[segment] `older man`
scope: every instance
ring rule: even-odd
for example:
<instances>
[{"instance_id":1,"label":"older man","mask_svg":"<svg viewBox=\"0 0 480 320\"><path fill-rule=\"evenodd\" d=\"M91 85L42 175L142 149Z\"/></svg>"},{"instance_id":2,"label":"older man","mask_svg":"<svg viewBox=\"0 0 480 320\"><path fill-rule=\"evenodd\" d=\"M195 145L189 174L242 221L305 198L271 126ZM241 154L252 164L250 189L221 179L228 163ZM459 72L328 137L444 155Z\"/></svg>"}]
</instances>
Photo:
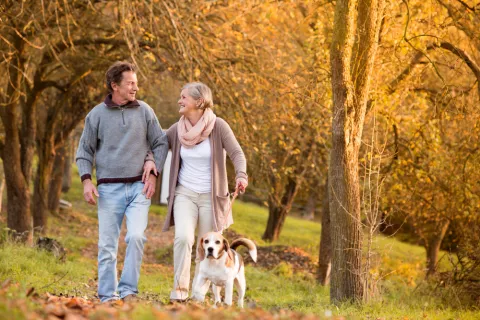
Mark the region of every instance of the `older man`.
<instances>
[{"instance_id":1,"label":"older man","mask_svg":"<svg viewBox=\"0 0 480 320\"><path fill-rule=\"evenodd\" d=\"M138 283L144 245L146 238L144 232L147 226L149 208L151 203L150 199L155 190L156 178L153 174L143 184L142 179L143 169L149 150L153 151L154 161L149 162L152 167L157 166L156 171L161 172L168 150L168 140L161 128L153 109L144 102L136 99L138 85L135 66L127 62L115 62L106 73L106 82L109 93L103 102L93 108L85 119L85 125L76 156L76 160L84 189L84 198L89 204L96 205L95 195L98 199L99 240L98 245L98 295L102 302L119 299L119 297L127 301L134 300L138 291ZM122 274L118 284L116 267L119 235L124 216L126 216L127 235L125 240L127 244L126 254ZM92 182L92 168L95 163L98 191Z\"/></svg>"}]
</instances>

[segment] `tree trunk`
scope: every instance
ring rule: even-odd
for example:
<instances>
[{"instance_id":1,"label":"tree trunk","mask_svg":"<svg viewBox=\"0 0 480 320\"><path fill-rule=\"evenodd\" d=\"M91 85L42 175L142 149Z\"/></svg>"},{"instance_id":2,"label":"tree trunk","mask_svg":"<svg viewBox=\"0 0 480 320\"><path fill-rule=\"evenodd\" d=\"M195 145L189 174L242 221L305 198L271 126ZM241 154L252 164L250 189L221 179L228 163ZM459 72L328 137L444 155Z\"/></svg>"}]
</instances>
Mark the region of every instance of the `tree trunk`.
<instances>
[{"instance_id":1,"label":"tree trunk","mask_svg":"<svg viewBox=\"0 0 480 320\"><path fill-rule=\"evenodd\" d=\"M2 211L3 197L5 186L5 176L3 170L3 166L1 166L0 169L1 174L0 183L0 214Z\"/></svg>"},{"instance_id":2,"label":"tree trunk","mask_svg":"<svg viewBox=\"0 0 480 320\"><path fill-rule=\"evenodd\" d=\"M323 205L321 225L322 226L320 244L319 255L318 282L323 286L327 286L330 282L331 265L332 255L331 231L330 216L329 204L328 189L329 189L328 182L328 177L325 186L324 197L322 205Z\"/></svg>"},{"instance_id":3,"label":"tree trunk","mask_svg":"<svg viewBox=\"0 0 480 320\"><path fill-rule=\"evenodd\" d=\"M7 226L19 240L24 241L28 243L32 241L32 222L30 208L30 194L27 182L25 181L20 164L20 154L18 146L19 140L13 135L6 134L3 162L7 189ZM14 130L17 132L16 127Z\"/></svg>"},{"instance_id":4,"label":"tree trunk","mask_svg":"<svg viewBox=\"0 0 480 320\"><path fill-rule=\"evenodd\" d=\"M62 146L57 149L53 166L52 170L52 174L51 181L48 194L48 210L54 212L58 211L61 194L64 190L65 184L65 175L69 174L64 171L70 171L71 165L66 164L71 161L66 155L66 150L68 150L68 147ZM68 186L67 192L69 188Z\"/></svg>"},{"instance_id":5,"label":"tree trunk","mask_svg":"<svg viewBox=\"0 0 480 320\"><path fill-rule=\"evenodd\" d=\"M427 272L426 277L432 276L436 273L437 269L438 254L444 237L448 229L450 222L449 220L445 220L436 230L428 240L426 244Z\"/></svg>"},{"instance_id":6,"label":"tree trunk","mask_svg":"<svg viewBox=\"0 0 480 320\"><path fill-rule=\"evenodd\" d=\"M31 154L21 152L21 143L26 141L20 137L19 128L21 127L20 122L20 111L25 100L20 95L19 89L24 87L23 73L25 61L15 55L9 65L9 76L6 95L11 103L1 108L0 112L5 134L4 142L1 152L3 162L7 192L7 226L11 231L19 240L31 243L32 239L32 224L30 208L29 173L29 163L33 159L23 159ZM22 52L24 44L21 38L17 36L13 36L11 41L17 52Z\"/></svg>"},{"instance_id":7,"label":"tree trunk","mask_svg":"<svg viewBox=\"0 0 480 320\"><path fill-rule=\"evenodd\" d=\"M362 269L362 227L360 217L360 200L358 174L358 153L354 153L341 143L344 137L334 137L334 145L331 151L331 164L338 163L341 165L331 165L329 172L329 178L331 182L330 192L329 194L331 211L331 230L333 249L333 261L331 281L331 298L333 303L348 300L361 301L363 298L363 283L361 275Z\"/></svg>"},{"instance_id":8,"label":"tree trunk","mask_svg":"<svg viewBox=\"0 0 480 320\"><path fill-rule=\"evenodd\" d=\"M271 242L278 240L286 218L291 208L294 199L298 189L298 185L293 179L289 179L284 191L280 204L276 203L274 196L269 196L268 205L269 203L269 216L267 224L266 229L261 239Z\"/></svg>"},{"instance_id":9,"label":"tree trunk","mask_svg":"<svg viewBox=\"0 0 480 320\"><path fill-rule=\"evenodd\" d=\"M335 15L334 37L331 49L331 58L333 101L332 144L330 155L329 178L329 194L331 215L331 231L333 250L333 259L330 294L332 303L342 302L348 300L359 301L363 299L363 284L361 276L362 242L362 234L360 216L360 201L358 171L358 150L359 146L358 127L354 121L355 102L353 83L350 72L352 49L354 37L355 1L343 0L337 0Z\"/></svg>"},{"instance_id":10,"label":"tree trunk","mask_svg":"<svg viewBox=\"0 0 480 320\"><path fill-rule=\"evenodd\" d=\"M5 186L5 180L2 176L0 186L0 212L2 211L3 197L4 190Z\"/></svg>"},{"instance_id":11,"label":"tree trunk","mask_svg":"<svg viewBox=\"0 0 480 320\"><path fill-rule=\"evenodd\" d=\"M48 195L52 171L55 156L53 152L53 141L50 143L45 141L43 148L39 148L39 159L34 186L33 207L33 211L34 229L42 234L46 234L47 224L47 207ZM46 147L47 143L52 145L50 147Z\"/></svg>"},{"instance_id":12,"label":"tree trunk","mask_svg":"<svg viewBox=\"0 0 480 320\"><path fill-rule=\"evenodd\" d=\"M71 139L67 139L64 146L58 149L62 155L59 159L63 160L58 165L63 168L62 184L61 188L61 192L66 193L70 190L71 185L72 181L72 150L70 144Z\"/></svg>"},{"instance_id":13,"label":"tree trunk","mask_svg":"<svg viewBox=\"0 0 480 320\"><path fill-rule=\"evenodd\" d=\"M317 193L315 190L311 190L309 194L305 208L303 215L303 218L309 220L314 220L315 216L317 200Z\"/></svg>"},{"instance_id":14,"label":"tree trunk","mask_svg":"<svg viewBox=\"0 0 480 320\"><path fill-rule=\"evenodd\" d=\"M346 301L359 302L363 300L364 288L362 277L362 234L360 192L358 169L358 159L369 92L369 83L378 42L378 35L381 19L379 12L383 11L383 0L337 0L336 5L330 58L332 75L333 110L332 125L332 146L330 154L329 177L329 193L331 216L331 231L333 251L333 259L330 294L332 303L336 304Z\"/></svg>"}]
</instances>

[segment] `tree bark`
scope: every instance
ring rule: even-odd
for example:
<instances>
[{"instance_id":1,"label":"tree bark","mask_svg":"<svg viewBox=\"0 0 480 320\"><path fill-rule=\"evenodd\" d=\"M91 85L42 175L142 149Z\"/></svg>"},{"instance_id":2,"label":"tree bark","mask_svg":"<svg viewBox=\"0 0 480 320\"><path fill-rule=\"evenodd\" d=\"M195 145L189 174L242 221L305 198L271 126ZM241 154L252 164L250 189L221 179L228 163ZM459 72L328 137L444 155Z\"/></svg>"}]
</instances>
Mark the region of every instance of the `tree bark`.
<instances>
[{"instance_id":1,"label":"tree bark","mask_svg":"<svg viewBox=\"0 0 480 320\"><path fill-rule=\"evenodd\" d=\"M71 161L66 155L66 151L69 147L63 146L57 149L53 165L51 177L51 181L49 190L48 195L48 210L54 212L58 212L60 198L62 193L68 191L69 187L64 192L65 185L65 175L69 174L71 166L66 163Z\"/></svg>"},{"instance_id":2,"label":"tree bark","mask_svg":"<svg viewBox=\"0 0 480 320\"><path fill-rule=\"evenodd\" d=\"M43 146L39 150L39 155L38 153L39 161L34 185L33 208L34 229L42 234L45 234L47 229L47 208L48 194L55 155L53 149L53 137L50 141L45 141L39 145Z\"/></svg>"},{"instance_id":3,"label":"tree bark","mask_svg":"<svg viewBox=\"0 0 480 320\"><path fill-rule=\"evenodd\" d=\"M333 250L333 260L330 293L332 303L336 304L346 301L361 302L365 291L362 276L362 233L360 195L358 168L358 159L369 92L369 83L378 42L378 35L381 22L381 12L383 8L383 0L337 0L335 12L333 38L330 55L333 99L332 144L329 169L329 193L331 216L331 231Z\"/></svg>"},{"instance_id":4,"label":"tree bark","mask_svg":"<svg viewBox=\"0 0 480 320\"><path fill-rule=\"evenodd\" d=\"M356 1L338 0L336 5L334 33L331 51L332 84L333 96L332 148L330 155L329 178L329 194L331 214L331 231L333 250L333 259L330 294L332 303L336 303L348 300L361 301L363 297L363 289L361 275L361 244L360 202L358 174L358 127L354 121L354 116L359 116L355 113L354 96L354 89L350 71L354 32Z\"/></svg>"},{"instance_id":5,"label":"tree bark","mask_svg":"<svg viewBox=\"0 0 480 320\"><path fill-rule=\"evenodd\" d=\"M0 109L0 114L5 132L5 136L2 155L7 191L7 226L17 239L30 243L32 240L32 223L30 209L30 194L28 186L29 179L28 172L28 161L23 160L30 153L24 154L21 152L19 147L25 140L20 138L19 128L20 126L20 117L19 112L22 108L24 101L20 95L18 88L23 88L23 75L21 72L24 68L24 62L22 58L15 55L10 63L9 70L10 76L7 87L7 92L6 96L10 103ZM23 45L22 39L17 36L13 36L11 41L18 52L22 52L24 43Z\"/></svg>"},{"instance_id":6,"label":"tree bark","mask_svg":"<svg viewBox=\"0 0 480 320\"><path fill-rule=\"evenodd\" d=\"M19 168L18 162L6 156L3 161L6 174L7 198L7 226L19 240L29 243L32 241L32 222L30 210L30 193L27 184L22 178L20 170L11 170L11 167L15 165ZM16 174L20 174L20 176L16 176Z\"/></svg>"},{"instance_id":7,"label":"tree bark","mask_svg":"<svg viewBox=\"0 0 480 320\"><path fill-rule=\"evenodd\" d=\"M2 211L3 197L5 186L5 176L3 171L3 167L0 167L0 202L0 214Z\"/></svg>"},{"instance_id":8,"label":"tree bark","mask_svg":"<svg viewBox=\"0 0 480 320\"><path fill-rule=\"evenodd\" d=\"M428 240L427 240L425 248L426 248L427 267L427 271L426 278L435 274L437 270L438 255L444 237L447 231L450 224L450 220L445 220L436 230Z\"/></svg>"},{"instance_id":9,"label":"tree bark","mask_svg":"<svg viewBox=\"0 0 480 320\"><path fill-rule=\"evenodd\" d=\"M325 190L324 194L322 215L321 226L322 226L321 233L319 255L318 282L323 286L327 286L330 282L330 278L332 258L331 228L330 219L329 201L328 192L329 187L328 184L328 177L325 186Z\"/></svg>"},{"instance_id":10,"label":"tree bark","mask_svg":"<svg viewBox=\"0 0 480 320\"><path fill-rule=\"evenodd\" d=\"M66 193L70 190L71 185L72 181L72 148L70 147L70 143L71 139L69 137L66 141L64 146L59 149L59 153L63 155L58 159L63 161L58 163L59 167L63 168L62 184L61 188L61 192ZM60 193L59 196L60 198Z\"/></svg>"},{"instance_id":11,"label":"tree bark","mask_svg":"<svg viewBox=\"0 0 480 320\"><path fill-rule=\"evenodd\" d=\"M30 194L27 182L22 172L20 162L21 162L20 151L18 147L19 143L18 133L17 129L10 126L5 126L6 135L3 162L7 189L7 227L11 230L23 241L31 242L32 238L32 222L30 210ZM7 118L15 118L14 106L10 106L6 108Z\"/></svg>"},{"instance_id":12,"label":"tree bark","mask_svg":"<svg viewBox=\"0 0 480 320\"><path fill-rule=\"evenodd\" d=\"M280 234L284 224L286 218L291 208L294 199L298 189L297 181L290 179L285 187L284 193L280 202L275 201L274 197L270 196L268 200L269 210L269 216L267 224L266 229L261 239L271 242L278 240Z\"/></svg>"},{"instance_id":13,"label":"tree bark","mask_svg":"<svg viewBox=\"0 0 480 320\"><path fill-rule=\"evenodd\" d=\"M315 190L311 190L309 194L305 208L303 215L303 218L309 220L314 220L315 216L317 200L317 193Z\"/></svg>"},{"instance_id":14,"label":"tree bark","mask_svg":"<svg viewBox=\"0 0 480 320\"><path fill-rule=\"evenodd\" d=\"M3 197L4 190L5 186L5 180L2 176L0 186L0 212L2 211Z\"/></svg>"}]
</instances>

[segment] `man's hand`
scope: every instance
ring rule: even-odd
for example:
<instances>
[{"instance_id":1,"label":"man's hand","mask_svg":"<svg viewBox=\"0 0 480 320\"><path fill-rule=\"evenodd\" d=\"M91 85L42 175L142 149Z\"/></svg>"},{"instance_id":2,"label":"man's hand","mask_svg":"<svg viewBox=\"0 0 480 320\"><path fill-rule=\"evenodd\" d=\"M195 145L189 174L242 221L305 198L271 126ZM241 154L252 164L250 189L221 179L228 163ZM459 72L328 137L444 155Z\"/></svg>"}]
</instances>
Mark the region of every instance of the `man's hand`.
<instances>
[{"instance_id":1,"label":"man's hand","mask_svg":"<svg viewBox=\"0 0 480 320\"><path fill-rule=\"evenodd\" d=\"M158 174L156 166L154 161L148 160L144 163L144 169L142 177L142 182L146 183L148 180L150 176L151 171L153 170L156 177Z\"/></svg>"},{"instance_id":2,"label":"man's hand","mask_svg":"<svg viewBox=\"0 0 480 320\"><path fill-rule=\"evenodd\" d=\"M248 185L248 184L247 180L240 178L236 180L236 189L240 192L238 193L242 194L244 193L246 188Z\"/></svg>"},{"instance_id":3,"label":"man's hand","mask_svg":"<svg viewBox=\"0 0 480 320\"><path fill-rule=\"evenodd\" d=\"M145 194L146 198L149 199L152 197L155 192L157 177L153 175L149 175L148 179L146 180L145 185L143 189L142 193ZM152 161L147 161L150 162Z\"/></svg>"},{"instance_id":4,"label":"man's hand","mask_svg":"<svg viewBox=\"0 0 480 320\"><path fill-rule=\"evenodd\" d=\"M96 188L90 179L83 180L84 192L83 191L84 198L88 203L92 205L96 205L96 201L94 195L98 198L99 196L98 192Z\"/></svg>"}]
</instances>

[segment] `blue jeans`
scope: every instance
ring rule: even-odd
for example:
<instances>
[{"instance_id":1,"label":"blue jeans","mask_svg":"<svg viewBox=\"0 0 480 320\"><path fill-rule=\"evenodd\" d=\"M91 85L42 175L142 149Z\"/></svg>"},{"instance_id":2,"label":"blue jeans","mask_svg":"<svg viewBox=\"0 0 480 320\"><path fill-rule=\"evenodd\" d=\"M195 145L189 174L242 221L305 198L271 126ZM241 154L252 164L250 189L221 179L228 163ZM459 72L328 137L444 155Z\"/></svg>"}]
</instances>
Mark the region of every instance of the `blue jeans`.
<instances>
[{"instance_id":1,"label":"blue jeans","mask_svg":"<svg viewBox=\"0 0 480 320\"><path fill-rule=\"evenodd\" d=\"M133 183L105 183L98 186L99 197L98 202L99 235L98 250L98 295L102 302L115 299L122 298L130 294L137 294L139 277L144 245L146 241L145 231L148 221L148 212L151 202L142 192L144 184L140 181ZM118 284L116 267L117 261L118 241L122 223L124 216L126 216L127 235L125 239L127 246L122 275Z\"/></svg>"}]
</instances>

